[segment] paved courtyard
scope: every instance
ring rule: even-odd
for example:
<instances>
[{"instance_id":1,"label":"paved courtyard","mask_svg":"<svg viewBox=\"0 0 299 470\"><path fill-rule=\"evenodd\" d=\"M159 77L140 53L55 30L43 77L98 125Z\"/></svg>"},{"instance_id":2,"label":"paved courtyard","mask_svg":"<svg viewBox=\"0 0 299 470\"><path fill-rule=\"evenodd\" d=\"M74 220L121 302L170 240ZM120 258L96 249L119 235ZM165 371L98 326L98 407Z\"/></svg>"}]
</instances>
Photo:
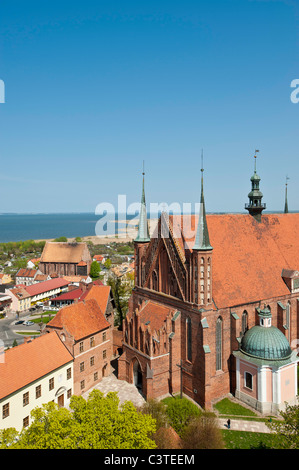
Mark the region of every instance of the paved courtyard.
<instances>
[{"instance_id":1,"label":"paved courtyard","mask_svg":"<svg viewBox=\"0 0 299 470\"><path fill-rule=\"evenodd\" d=\"M93 389L98 389L106 395L109 392L118 392L118 396L121 404L125 401L131 401L136 407L140 407L145 403L144 399L135 386L135 385L127 383L126 381L120 380L117 379L113 373L111 375L102 379ZM92 390L90 389L81 396L86 399Z\"/></svg>"}]
</instances>

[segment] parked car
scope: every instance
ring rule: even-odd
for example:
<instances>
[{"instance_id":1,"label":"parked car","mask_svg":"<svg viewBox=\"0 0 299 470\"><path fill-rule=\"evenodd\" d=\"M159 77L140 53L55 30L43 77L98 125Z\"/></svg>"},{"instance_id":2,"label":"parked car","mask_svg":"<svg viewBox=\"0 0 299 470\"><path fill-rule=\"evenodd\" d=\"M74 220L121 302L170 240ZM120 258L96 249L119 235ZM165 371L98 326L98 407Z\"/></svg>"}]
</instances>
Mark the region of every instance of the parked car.
<instances>
[{"instance_id":1,"label":"parked car","mask_svg":"<svg viewBox=\"0 0 299 470\"><path fill-rule=\"evenodd\" d=\"M32 321L25 321L22 323L26 326L34 325L34 322Z\"/></svg>"},{"instance_id":2,"label":"parked car","mask_svg":"<svg viewBox=\"0 0 299 470\"><path fill-rule=\"evenodd\" d=\"M25 322L23 320L19 320L15 322L15 325L23 324Z\"/></svg>"}]
</instances>

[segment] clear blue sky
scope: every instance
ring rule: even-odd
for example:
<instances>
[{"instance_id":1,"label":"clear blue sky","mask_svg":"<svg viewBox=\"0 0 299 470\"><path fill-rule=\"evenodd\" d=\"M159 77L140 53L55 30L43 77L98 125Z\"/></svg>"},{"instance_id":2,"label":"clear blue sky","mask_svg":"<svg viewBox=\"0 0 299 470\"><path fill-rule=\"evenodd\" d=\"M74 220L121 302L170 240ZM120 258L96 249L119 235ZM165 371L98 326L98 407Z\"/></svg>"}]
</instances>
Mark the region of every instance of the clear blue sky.
<instances>
[{"instance_id":1,"label":"clear blue sky","mask_svg":"<svg viewBox=\"0 0 299 470\"><path fill-rule=\"evenodd\" d=\"M93 212L97 204L104 202L116 203L118 194L127 194L128 204L140 200L142 161L145 160L147 202L198 202L200 193L201 148L204 149L206 211L243 211L249 190L255 148L260 150L257 165L267 210L283 210L285 177L289 176L289 210L299 210L299 161L298 157L299 105L291 102L291 81L299 77L299 1L227 0L69 0L0 0L0 77L5 83L5 103L0 105L0 212Z\"/></svg>"}]
</instances>

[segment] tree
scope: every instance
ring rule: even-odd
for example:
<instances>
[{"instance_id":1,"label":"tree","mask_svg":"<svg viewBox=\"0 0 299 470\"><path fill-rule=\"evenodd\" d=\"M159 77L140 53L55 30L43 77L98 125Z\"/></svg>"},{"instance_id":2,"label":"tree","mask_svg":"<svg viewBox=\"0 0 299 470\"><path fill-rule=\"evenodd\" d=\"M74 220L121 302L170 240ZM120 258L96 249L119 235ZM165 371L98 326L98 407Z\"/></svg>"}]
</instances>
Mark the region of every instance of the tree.
<instances>
[{"instance_id":1,"label":"tree","mask_svg":"<svg viewBox=\"0 0 299 470\"><path fill-rule=\"evenodd\" d=\"M269 428L273 433L274 440L273 443L274 448L291 449L299 449L299 405L290 405L286 404L285 411L281 411L280 414L283 420L276 420L266 423Z\"/></svg>"},{"instance_id":2,"label":"tree","mask_svg":"<svg viewBox=\"0 0 299 470\"><path fill-rule=\"evenodd\" d=\"M199 416L192 419L188 425L186 426L182 435L182 445L184 449L223 449L224 447L221 430L218 425L216 417L213 413L204 413Z\"/></svg>"},{"instance_id":3,"label":"tree","mask_svg":"<svg viewBox=\"0 0 299 470\"><path fill-rule=\"evenodd\" d=\"M169 419L166 412L167 405L161 401L154 399L150 399L141 407L140 411L145 414L151 415L155 419L157 431L151 435L152 438L155 442L158 449L174 449L181 448L181 441L179 437L172 427L169 424Z\"/></svg>"},{"instance_id":4,"label":"tree","mask_svg":"<svg viewBox=\"0 0 299 470\"><path fill-rule=\"evenodd\" d=\"M182 398L173 398L167 403L167 407L166 412L169 419L170 424L181 437L185 429L191 420L193 418L199 416L200 412L199 408L193 403L189 400L184 397Z\"/></svg>"},{"instance_id":5,"label":"tree","mask_svg":"<svg viewBox=\"0 0 299 470\"><path fill-rule=\"evenodd\" d=\"M118 323L120 329L122 329L122 323L127 313L128 309L128 303L130 295L131 295L132 289L131 285L124 281L119 277L113 274L108 277L107 284L111 286L113 296L118 316L117 321L117 325Z\"/></svg>"},{"instance_id":6,"label":"tree","mask_svg":"<svg viewBox=\"0 0 299 470\"><path fill-rule=\"evenodd\" d=\"M16 437L17 439L18 433L15 428L8 428L6 429L0 430L0 449L3 449L10 448L15 442Z\"/></svg>"},{"instance_id":7,"label":"tree","mask_svg":"<svg viewBox=\"0 0 299 470\"><path fill-rule=\"evenodd\" d=\"M99 277L101 270L99 263L97 261L93 261L91 264L90 271L90 276L94 279Z\"/></svg>"},{"instance_id":8,"label":"tree","mask_svg":"<svg viewBox=\"0 0 299 470\"><path fill-rule=\"evenodd\" d=\"M109 258L105 261L104 265L106 269L110 269L111 268L111 264L112 264L111 260Z\"/></svg>"},{"instance_id":9,"label":"tree","mask_svg":"<svg viewBox=\"0 0 299 470\"><path fill-rule=\"evenodd\" d=\"M66 237L64 236L62 236L53 240L55 242L66 242L68 241Z\"/></svg>"},{"instance_id":10,"label":"tree","mask_svg":"<svg viewBox=\"0 0 299 470\"><path fill-rule=\"evenodd\" d=\"M101 391L94 389L86 400L81 396L72 396L70 403L71 410L62 407L58 408L57 404L50 402L39 408L35 408L31 413L33 420L32 424L17 434L18 440L12 443L16 436L15 431L11 430L9 435L3 437L0 433L0 447L7 447L4 437L11 448L25 449L29 448L34 449L153 449L157 447L154 442L149 436L156 431L155 421L151 416L138 412L131 402L126 402L120 406L118 397L116 392L109 392L105 398Z\"/></svg>"}]
</instances>

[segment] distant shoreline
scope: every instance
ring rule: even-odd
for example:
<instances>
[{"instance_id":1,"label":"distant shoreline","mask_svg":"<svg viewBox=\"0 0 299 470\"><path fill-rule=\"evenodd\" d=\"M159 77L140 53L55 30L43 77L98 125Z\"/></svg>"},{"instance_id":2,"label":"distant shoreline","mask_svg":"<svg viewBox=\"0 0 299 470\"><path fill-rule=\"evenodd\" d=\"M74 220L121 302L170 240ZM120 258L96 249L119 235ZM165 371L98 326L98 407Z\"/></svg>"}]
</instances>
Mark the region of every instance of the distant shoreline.
<instances>
[{"instance_id":1,"label":"distant shoreline","mask_svg":"<svg viewBox=\"0 0 299 470\"><path fill-rule=\"evenodd\" d=\"M86 242L91 241L95 245L99 245L113 243L125 243L132 242L136 238L137 234L137 227L130 225L130 220L129 222L125 220L122 220L118 223L126 223L128 227L119 230L119 236L111 235L102 235L86 236L80 237L82 242ZM158 219L151 219L149 222L149 227L150 233L152 233L157 223ZM35 242L48 241L50 242L55 240L55 238L50 239L40 239L34 240ZM66 237L68 242L75 242L77 237ZM123 236L123 232L127 231L126 232L126 236Z\"/></svg>"}]
</instances>

